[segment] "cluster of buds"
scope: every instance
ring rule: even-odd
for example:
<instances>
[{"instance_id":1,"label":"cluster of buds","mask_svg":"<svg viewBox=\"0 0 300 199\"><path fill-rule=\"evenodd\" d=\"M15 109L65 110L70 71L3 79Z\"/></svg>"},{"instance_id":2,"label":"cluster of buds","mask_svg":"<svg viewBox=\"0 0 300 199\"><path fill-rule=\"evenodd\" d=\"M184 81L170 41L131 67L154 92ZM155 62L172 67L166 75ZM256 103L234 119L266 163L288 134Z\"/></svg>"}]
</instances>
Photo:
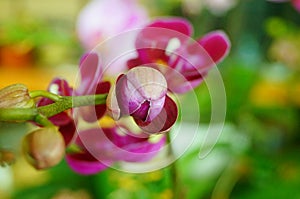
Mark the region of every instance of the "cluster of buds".
<instances>
[{"instance_id":1,"label":"cluster of buds","mask_svg":"<svg viewBox=\"0 0 300 199\"><path fill-rule=\"evenodd\" d=\"M25 136L23 140L23 151L25 155L25 159L33 166L37 169L43 169L48 168L57 164L63 158L65 151L65 145L64 140L61 134L56 127L51 125L51 127L43 127L33 131ZM21 115L23 110L30 109L36 107L34 99L30 95L28 89L25 85L21 84L14 84L4 88L0 90L0 101L1 115L9 115L10 111L15 110L12 112L18 112L18 109ZM15 157L14 152L2 149L0 152L0 165L3 166L13 163L15 161ZM15 116L17 120L17 118L18 114ZM19 122L24 120L20 119Z\"/></svg>"}]
</instances>

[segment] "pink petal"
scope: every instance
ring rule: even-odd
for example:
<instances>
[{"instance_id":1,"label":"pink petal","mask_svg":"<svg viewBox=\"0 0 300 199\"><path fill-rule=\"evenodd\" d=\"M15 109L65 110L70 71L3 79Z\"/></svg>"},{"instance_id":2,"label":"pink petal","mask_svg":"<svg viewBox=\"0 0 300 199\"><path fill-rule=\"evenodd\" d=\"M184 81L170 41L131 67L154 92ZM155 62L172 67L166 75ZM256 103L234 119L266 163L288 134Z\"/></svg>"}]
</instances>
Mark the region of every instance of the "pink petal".
<instances>
[{"instance_id":1,"label":"pink petal","mask_svg":"<svg viewBox=\"0 0 300 199\"><path fill-rule=\"evenodd\" d=\"M80 63L80 69L81 81L79 86L76 91L77 95L81 95L94 94L95 92L96 87L97 83L101 81L102 75L102 70L100 65L99 64L99 58L97 54L95 53L87 53L81 58Z\"/></svg>"},{"instance_id":2,"label":"pink petal","mask_svg":"<svg viewBox=\"0 0 300 199\"><path fill-rule=\"evenodd\" d=\"M150 31L148 36L147 32L143 32L144 30L142 32L146 38L147 39L159 40L163 37L167 37L168 40L178 36L183 41L184 41L188 38L186 37L179 36L181 35L189 36L192 35L193 29L190 23L186 19L177 17L174 17L170 18L162 18L155 20L151 23L146 26L145 29L150 28L159 28L156 30L166 29L171 30L167 32L163 32L161 33L166 33L166 35L156 34L157 35L151 33Z\"/></svg>"},{"instance_id":3,"label":"pink petal","mask_svg":"<svg viewBox=\"0 0 300 199\"><path fill-rule=\"evenodd\" d=\"M300 0L292 0L292 4L297 11L300 12Z\"/></svg>"},{"instance_id":4,"label":"pink petal","mask_svg":"<svg viewBox=\"0 0 300 199\"><path fill-rule=\"evenodd\" d=\"M165 53L165 47L155 47L151 48L147 46L143 48L137 48L137 49L139 56L140 59L143 60L143 65L148 64L154 63L158 61L167 62L169 58Z\"/></svg>"},{"instance_id":5,"label":"pink petal","mask_svg":"<svg viewBox=\"0 0 300 199\"><path fill-rule=\"evenodd\" d=\"M124 127L119 126L119 127L103 129L105 133L105 134L112 142L115 146L114 152L114 156L115 160L121 161L136 162L142 162L147 161L153 158L158 153L162 146L164 146L165 142L165 137L162 137L158 142L154 143L149 142L149 137L138 137L132 133L127 129ZM119 133L122 132L122 134Z\"/></svg>"},{"instance_id":6,"label":"pink petal","mask_svg":"<svg viewBox=\"0 0 300 199\"><path fill-rule=\"evenodd\" d=\"M109 164L113 161L115 160L114 155L117 151L115 144L111 141L109 139L106 134L107 131L111 133L115 132L109 128L91 128L86 130L80 131L78 132L78 136L76 140L76 144L80 146L90 153L91 156L104 164Z\"/></svg>"},{"instance_id":7,"label":"pink petal","mask_svg":"<svg viewBox=\"0 0 300 199\"><path fill-rule=\"evenodd\" d=\"M90 154L86 153L84 154L72 154L66 155L66 160L70 168L77 173L84 175L88 175L95 174L107 168L107 165L103 164L91 156Z\"/></svg>"},{"instance_id":8,"label":"pink petal","mask_svg":"<svg viewBox=\"0 0 300 199\"><path fill-rule=\"evenodd\" d=\"M183 18L177 17L172 17L168 18L162 18L155 20L147 26L150 27L160 27L174 30L186 35L189 36L192 34L193 29L190 23L190 22Z\"/></svg>"},{"instance_id":9,"label":"pink petal","mask_svg":"<svg viewBox=\"0 0 300 199\"><path fill-rule=\"evenodd\" d=\"M203 77L208 73L206 72L201 73L203 74L197 73L192 73L192 75L187 74L189 73L184 73L182 74L173 70L167 73L166 76L168 83L168 87L171 92L176 93L183 94L189 91L190 91L201 84L203 81ZM185 75L187 76L182 76Z\"/></svg>"},{"instance_id":10,"label":"pink petal","mask_svg":"<svg viewBox=\"0 0 300 199\"><path fill-rule=\"evenodd\" d=\"M203 80L203 78L211 67L215 66L215 62L219 62L229 53L230 43L227 37L223 32L219 31L215 31L208 34L202 38L198 42L192 41L190 44L182 46L171 55L168 63L171 69L165 71L165 76L168 82L168 86L170 91L178 93L184 93L189 91L200 84Z\"/></svg>"},{"instance_id":11,"label":"pink petal","mask_svg":"<svg viewBox=\"0 0 300 199\"><path fill-rule=\"evenodd\" d=\"M128 69L131 69L138 66L143 65L143 62L138 58L134 58L136 59L131 59L127 61L127 65Z\"/></svg>"},{"instance_id":12,"label":"pink petal","mask_svg":"<svg viewBox=\"0 0 300 199\"><path fill-rule=\"evenodd\" d=\"M163 110L159 113L159 115L150 122L144 122L141 120L135 119L135 121L140 128L145 131L152 134L164 132L166 131L176 122L178 114L178 109L176 104L171 98L167 96L166 99Z\"/></svg>"},{"instance_id":13,"label":"pink petal","mask_svg":"<svg viewBox=\"0 0 300 199\"><path fill-rule=\"evenodd\" d=\"M61 126L68 124L69 122L73 120L69 115L67 112L62 112L60 113L49 118L49 119L54 125Z\"/></svg>"},{"instance_id":14,"label":"pink petal","mask_svg":"<svg viewBox=\"0 0 300 199\"><path fill-rule=\"evenodd\" d=\"M79 133L80 140L79 145L84 145L91 156L86 156L82 157L92 161L96 159L106 165L110 165L112 163L116 161L123 161L138 162L150 160L152 158L159 152L160 148L164 145L165 141L165 137L162 137L159 142L153 143L149 142L149 137L138 137L127 129L126 127L116 126L112 128L90 129Z\"/></svg>"},{"instance_id":15,"label":"pink petal","mask_svg":"<svg viewBox=\"0 0 300 199\"><path fill-rule=\"evenodd\" d=\"M70 120L69 123L62 125L59 126L59 131L63 136L65 143L66 146L70 145L69 144L72 140L75 134L76 129L75 124L73 120Z\"/></svg>"},{"instance_id":16,"label":"pink petal","mask_svg":"<svg viewBox=\"0 0 300 199\"><path fill-rule=\"evenodd\" d=\"M198 42L192 41L191 43L183 46L170 55L170 59L168 63L171 69L170 69L182 74L184 76L189 76L197 74L201 72L206 71L211 67L215 65L214 61L211 58L207 52Z\"/></svg>"},{"instance_id":17,"label":"pink petal","mask_svg":"<svg viewBox=\"0 0 300 199\"><path fill-rule=\"evenodd\" d=\"M170 59L168 63L169 67L167 69L163 68L160 70L163 70L168 83L168 87L171 92L179 93L183 93L187 92L191 90L202 82L204 76L208 71L211 67L215 66L215 63L203 47L196 41L192 41L190 44L182 46L172 54L170 55Z\"/></svg>"},{"instance_id":18,"label":"pink petal","mask_svg":"<svg viewBox=\"0 0 300 199\"><path fill-rule=\"evenodd\" d=\"M215 31L207 34L199 40L198 41L201 46L205 49L210 56L214 62L218 63L219 62L229 53L230 47L230 41L225 33L221 31Z\"/></svg>"},{"instance_id":19,"label":"pink petal","mask_svg":"<svg viewBox=\"0 0 300 199\"><path fill-rule=\"evenodd\" d=\"M120 110L120 116L127 116L129 115L138 109L139 105L143 102L143 98L132 85L128 80L126 75L121 75L118 79L115 88L115 94L118 106ZM117 108L112 108L115 109Z\"/></svg>"},{"instance_id":20,"label":"pink petal","mask_svg":"<svg viewBox=\"0 0 300 199\"><path fill-rule=\"evenodd\" d=\"M96 94L108 94L109 90L110 90L111 86L110 82L106 81L107 82L102 82L98 83L98 84L96 88ZM103 116L106 110L106 104L101 104L103 105L97 105L95 106L97 118L99 119L100 118Z\"/></svg>"},{"instance_id":21,"label":"pink petal","mask_svg":"<svg viewBox=\"0 0 300 199\"><path fill-rule=\"evenodd\" d=\"M121 115L121 112L116 95L116 87L117 86L113 85L110 90L109 92L106 100L107 110L108 115L114 119L115 120L116 120L120 119Z\"/></svg>"},{"instance_id":22,"label":"pink petal","mask_svg":"<svg viewBox=\"0 0 300 199\"><path fill-rule=\"evenodd\" d=\"M162 147L164 146L166 139L165 137L162 137L160 141L156 143L152 143L148 141L150 140L141 141L137 143L134 143L123 146L123 150L122 152L118 154L119 161L136 162L143 162L151 160L152 158L156 156Z\"/></svg>"},{"instance_id":23,"label":"pink petal","mask_svg":"<svg viewBox=\"0 0 300 199\"><path fill-rule=\"evenodd\" d=\"M138 52L140 57L145 63L152 62L159 60L167 61L168 57L164 54L166 49L169 44L170 40L176 38L179 42L181 44L185 43L189 38L192 32L192 27L188 21L182 18L171 18L166 18L158 19L153 22L144 28L138 35L136 41L136 48Z\"/></svg>"},{"instance_id":24,"label":"pink petal","mask_svg":"<svg viewBox=\"0 0 300 199\"><path fill-rule=\"evenodd\" d=\"M89 174L93 174L99 172L103 170L113 163L109 158L110 150L113 150L111 142L104 135L102 129L88 129L83 131L79 131L74 144L81 148L82 151L77 153L71 154L67 154L66 158L67 162L72 169L76 172L82 174L88 175Z\"/></svg>"}]
</instances>

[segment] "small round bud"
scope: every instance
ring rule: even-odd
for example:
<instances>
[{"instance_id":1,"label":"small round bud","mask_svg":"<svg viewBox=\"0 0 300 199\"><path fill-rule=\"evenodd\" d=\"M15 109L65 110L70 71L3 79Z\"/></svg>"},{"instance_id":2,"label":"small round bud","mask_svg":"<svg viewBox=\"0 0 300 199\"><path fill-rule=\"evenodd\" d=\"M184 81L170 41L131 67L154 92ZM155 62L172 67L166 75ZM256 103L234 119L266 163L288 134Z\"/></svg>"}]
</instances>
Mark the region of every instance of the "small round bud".
<instances>
[{"instance_id":1,"label":"small round bud","mask_svg":"<svg viewBox=\"0 0 300 199\"><path fill-rule=\"evenodd\" d=\"M0 90L0 108L29 108L34 107L35 104L33 99L30 96L28 90L26 86L22 84L12 84L14 85L10 85Z\"/></svg>"},{"instance_id":2,"label":"small round bud","mask_svg":"<svg viewBox=\"0 0 300 199\"><path fill-rule=\"evenodd\" d=\"M25 155L25 158L31 165L37 169L45 169L54 166L60 162L64 156L65 152L65 145L63 137L59 131L54 127L45 127L36 130L26 135L23 141L23 151Z\"/></svg>"}]
</instances>

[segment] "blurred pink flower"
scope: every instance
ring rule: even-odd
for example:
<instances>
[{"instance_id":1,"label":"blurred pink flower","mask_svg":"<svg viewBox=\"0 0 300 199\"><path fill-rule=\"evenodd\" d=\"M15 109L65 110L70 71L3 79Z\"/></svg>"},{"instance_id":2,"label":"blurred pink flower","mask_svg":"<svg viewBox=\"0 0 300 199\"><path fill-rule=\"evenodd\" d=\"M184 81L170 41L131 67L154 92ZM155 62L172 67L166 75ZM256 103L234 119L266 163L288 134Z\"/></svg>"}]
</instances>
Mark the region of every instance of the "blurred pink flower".
<instances>
[{"instance_id":1,"label":"blurred pink flower","mask_svg":"<svg viewBox=\"0 0 300 199\"><path fill-rule=\"evenodd\" d=\"M291 2L295 9L299 12L300 12L300 0L291 0Z\"/></svg>"},{"instance_id":2,"label":"blurred pink flower","mask_svg":"<svg viewBox=\"0 0 300 199\"><path fill-rule=\"evenodd\" d=\"M148 20L148 16L146 10L138 4L136 0L93 0L83 8L78 17L77 26L77 31L79 39L82 44L87 50L91 50L98 44L108 38L128 30L138 28L142 25Z\"/></svg>"},{"instance_id":3,"label":"blurred pink flower","mask_svg":"<svg viewBox=\"0 0 300 199\"><path fill-rule=\"evenodd\" d=\"M203 77L207 74L210 68L221 61L226 57L230 49L230 42L226 34L221 31L213 31L194 41L190 37L193 31L191 24L185 19L172 17L174 18L163 18L155 20L142 29L138 35L135 44L138 57L128 61L128 67L131 68L143 65L155 68L161 71L164 75L168 83L168 88L171 92L184 93L199 85L203 81Z\"/></svg>"},{"instance_id":4,"label":"blurred pink flower","mask_svg":"<svg viewBox=\"0 0 300 199\"><path fill-rule=\"evenodd\" d=\"M97 173L105 169L110 166L114 163L119 161L136 162L143 162L151 160L159 151L161 147L165 145L165 137L160 138L157 142L150 142L150 138L147 136L141 136L137 137L124 127L119 127L115 126L111 128L96 128L80 131L76 140L75 143L79 148L81 152L75 153L71 153L67 154L66 159L68 164L75 172L86 175L93 174Z\"/></svg>"},{"instance_id":5,"label":"blurred pink flower","mask_svg":"<svg viewBox=\"0 0 300 199\"><path fill-rule=\"evenodd\" d=\"M149 133L157 133L166 131L175 123L178 113L176 103L171 98L167 96L168 87L165 77L158 70L148 67L137 67L128 71L127 74L120 75L117 80L116 85L110 91L107 100L107 107L111 116L116 120L123 116L132 116L137 124L145 131Z\"/></svg>"}]
</instances>

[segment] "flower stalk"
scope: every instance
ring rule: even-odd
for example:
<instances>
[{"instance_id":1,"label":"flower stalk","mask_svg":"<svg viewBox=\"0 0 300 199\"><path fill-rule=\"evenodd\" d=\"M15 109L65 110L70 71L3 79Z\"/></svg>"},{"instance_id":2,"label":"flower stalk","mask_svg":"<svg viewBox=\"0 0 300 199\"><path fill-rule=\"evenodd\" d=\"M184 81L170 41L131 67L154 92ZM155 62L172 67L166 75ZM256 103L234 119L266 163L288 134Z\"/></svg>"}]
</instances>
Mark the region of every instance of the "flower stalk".
<instances>
[{"instance_id":1,"label":"flower stalk","mask_svg":"<svg viewBox=\"0 0 300 199\"><path fill-rule=\"evenodd\" d=\"M182 199L186 198L185 195L184 187L180 178L178 171L177 165L178 164L174 163L170 165L170 170L171 186L173 194L173 198L176 199ZM169 145L168 151L168 155L173 159L175 158L174 152L172 147L170 133L167 133L167 142Z\"/></svg>"},{"instance_id":2,"label":"flower stalk","mask_svg":"<svg viewBox=\"0 0 300 199\"><path fill-rule=\"evenodd\" d=\"M30 97L33 98L41 97L45 97L52 100L52 101L56 101L55 102L60 100L62 97L53 93L47 91L41 90L37 90L29 92Z\"/></svg>"},{"instance_id":3,"label":"flower stalk","mask_svg":"<svg viewBox=\"0 0 300 199\"><path fill-rule=\"evenodd\" d=\"M36 92L31 92L31 97L48 97L56 102L45 106L29 108L0 108L0 121L7 122L18 122L33 121L38 123L44 126L50 126L52 123L46 118L48 118L69 109L77 107L93 105L105 104L107 95L105 94L92 95L80 96L62 96L56 95L46 91L40 91Z\"/></svg>"}]
</instances>

